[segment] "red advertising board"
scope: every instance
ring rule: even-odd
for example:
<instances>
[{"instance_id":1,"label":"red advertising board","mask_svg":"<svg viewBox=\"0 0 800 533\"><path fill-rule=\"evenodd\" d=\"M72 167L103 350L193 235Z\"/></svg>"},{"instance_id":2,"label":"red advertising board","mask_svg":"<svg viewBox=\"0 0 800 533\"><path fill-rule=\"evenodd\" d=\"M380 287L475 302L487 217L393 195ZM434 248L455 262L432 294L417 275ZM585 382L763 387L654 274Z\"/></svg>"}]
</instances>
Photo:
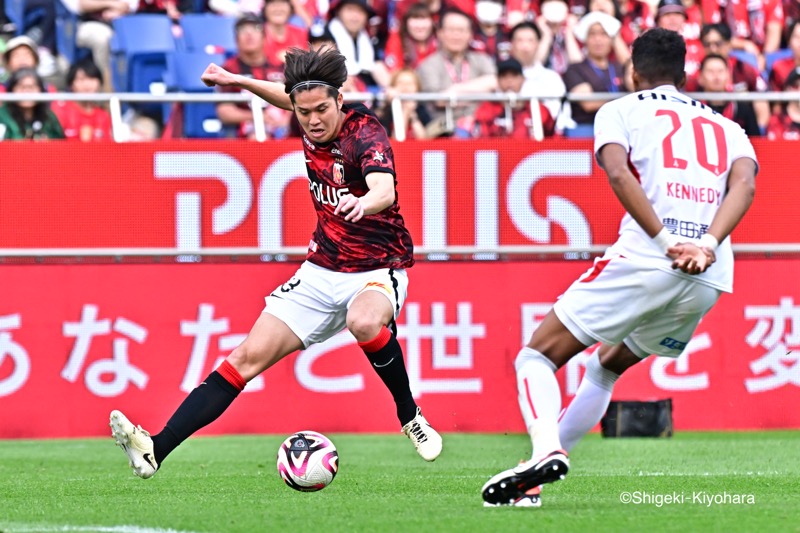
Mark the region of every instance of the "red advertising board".
<instances>
[{"instance_id":1,"label":"red advertising board","mask_svg":"<svg viewBox=\"0 0 800 533\"><path fill-rule=\"evenodd\" d=\"M118 408L149 430L158 430L185 395L242 339L263 307L263 296L290 277L297 265L288 263L212 264L0 265L0 438L106 435L108 411ZM398 323L413 389L428 418L441 430L475 432L525 431L517 405L513 361L520 346L566 286L589 266L589 262L519 262L420 263L411 270L409 297ZM796 404L800 377L800 295L796 281L800 272L800 259L741 259L736 266L736 293L724 296L700 326L681 360L647 360L622 378L615 391L616 399L673 399L676 429L748 429L800 427L800 411L786 407ZM204 433L285 433L309 427L322 431L398 431L391 398L348 333L343 333L325 343L286 358L250 384L234 405ZM580 355L558 373L566 403L573 395L583 371Z\"/></svg>"},{"instance_id":2,"label":"red advertising board","mask_svg":"<svg viewBox=\"0 0 800 533\"><path fill-rule=\"evenodd\" d=\"M282 246L306 246L315 222L310 202L300 140L264 143L229 141L166 142L137 144L51 143L44 152L38 143L0 143L0 158L3 162L0 184L0 248L107 248L160 247L190 249L205 247L258 247L272 251ZM584 246L609 244L614 241L622 212L593 156L591 141L556 140L539 143L520 141L456 141L441 141L395 143L401 209L418 247L430 249L459 244L487 249L499 245L546 244ZM800 183L790 171L786 158L796 151L796 142L755 141L761 169L755 204L734 237L737 243L797 243L800 214L794 200L800 196Z\"/></svg>"}]
</instances>

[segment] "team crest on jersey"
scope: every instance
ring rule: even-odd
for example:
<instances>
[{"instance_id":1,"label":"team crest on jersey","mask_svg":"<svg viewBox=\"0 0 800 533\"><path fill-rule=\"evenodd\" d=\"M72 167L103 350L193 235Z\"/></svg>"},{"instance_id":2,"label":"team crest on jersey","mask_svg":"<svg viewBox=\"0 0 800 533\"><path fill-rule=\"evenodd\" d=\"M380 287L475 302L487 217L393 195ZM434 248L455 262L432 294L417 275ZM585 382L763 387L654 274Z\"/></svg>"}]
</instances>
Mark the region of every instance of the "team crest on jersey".
<instances>
[{"instance_id":1,"label":"team crest on jersey","mask_svg":"<svg viewBox=\"0 0 800 533\"><path fill-rule=\"evenodd\" d=\"M340 185L344 184L344 169L343 164L339 159L333 164L333 180L335 184Z\"/></svg>"},{"instance_id":2,"label":"team crest on jersey","mask_svg":"<svg viewBox=\"0 0 800 533\"><path fill-rule=\"evenodd\" d=\"M379 151L375 151L374 155L373 156L373 161L382 162L384 161L384 155Z\"/></svg>"}]
</instances>

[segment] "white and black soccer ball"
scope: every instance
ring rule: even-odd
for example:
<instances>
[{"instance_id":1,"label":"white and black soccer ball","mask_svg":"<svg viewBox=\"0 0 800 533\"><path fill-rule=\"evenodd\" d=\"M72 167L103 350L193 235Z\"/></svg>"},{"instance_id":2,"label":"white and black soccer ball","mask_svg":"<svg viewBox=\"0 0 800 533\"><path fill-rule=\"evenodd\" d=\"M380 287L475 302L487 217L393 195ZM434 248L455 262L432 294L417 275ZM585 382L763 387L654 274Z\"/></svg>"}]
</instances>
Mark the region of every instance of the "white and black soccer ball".
<instances>
[{"instance_id":1,"label":"white and black soccer ball","mask_svg":"<svg viewBox=\"0 0 800 533\"><path fill-rule=\"evenodd\" d=\"M314 431L300 431L288 437L279 448L277 458L277 468L280 476L289 487L302 492L313 492L323 489L332 482L338 470L338 453L335 446L326 436Z\"/></svg>"}]
</instances>

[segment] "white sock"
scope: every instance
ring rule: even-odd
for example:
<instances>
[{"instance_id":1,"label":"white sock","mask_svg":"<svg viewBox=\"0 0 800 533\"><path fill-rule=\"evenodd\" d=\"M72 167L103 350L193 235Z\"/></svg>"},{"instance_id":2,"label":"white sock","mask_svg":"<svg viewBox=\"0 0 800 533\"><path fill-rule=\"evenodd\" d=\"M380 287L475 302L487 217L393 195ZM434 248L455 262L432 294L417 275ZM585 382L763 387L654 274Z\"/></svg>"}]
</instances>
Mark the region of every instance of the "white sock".
<instances>
[{"instance_id":1,"label":"white sock","mask_svg":"<svg viewBox=\"0 0 800 533\"><path fill-rule=\"evenodd\" d=\"M581 382L574 398L565 411L559 422L559 432L561 444L565 450L570 451L579 441L588 432L599 422L605 413L610 402L615 382L620 376L604 368L600 364L597 352L595 352L586 364L586 372Z\"/></svg>"},{"instance_id":2,"label":"white sock","mask_svg":"<svg viewBox=\"0 0 800 533\"><path fill-rule=\"evenodd\" d=\"M520 351L515 362L517 377L518 395L518 402L530 436L533 448L532 457L541 457L553 451L561 448L558 431L558 417L561 407L561 395L559 386L554 373L556 369L555 364L537 351L526 347Z\"/></svg>"}]
</instances>

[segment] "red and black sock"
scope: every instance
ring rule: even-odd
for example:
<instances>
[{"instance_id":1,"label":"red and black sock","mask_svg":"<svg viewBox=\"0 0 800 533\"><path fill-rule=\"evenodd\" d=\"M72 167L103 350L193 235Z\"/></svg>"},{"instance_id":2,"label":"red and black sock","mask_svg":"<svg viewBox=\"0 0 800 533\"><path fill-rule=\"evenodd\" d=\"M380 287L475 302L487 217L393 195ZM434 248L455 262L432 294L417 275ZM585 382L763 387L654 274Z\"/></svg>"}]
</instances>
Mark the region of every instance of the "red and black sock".
<instances>
[{"instance_id":1,"label":"red and black sock","mask_svg":"<svg viewBox=\"0 0 800 533\"><path fill-rule=\"evenodd\" d=\"M388 328L384 327L374 339L359 344L371 363L376 372L390 391L396 404L398 419L403 426L411 421L416 415L417 406L412 396L407 372L405 366L401 347L395 336Z\"/></svg>"},{"instance_id":2,"label":"red and black sock","mask_svg":"<svg viewBox=\"0 0 800 533\"><path fill-rule=\"evenodd\" d=\"M246 383L240 374L228 361L225 361L214 371L196 388L187 396L169 420L161 432L153 436L154 452L155 458L159 465L177 446L195 432L217 419L228 407L243 389Z\"/></svg>"}]
</instances>

